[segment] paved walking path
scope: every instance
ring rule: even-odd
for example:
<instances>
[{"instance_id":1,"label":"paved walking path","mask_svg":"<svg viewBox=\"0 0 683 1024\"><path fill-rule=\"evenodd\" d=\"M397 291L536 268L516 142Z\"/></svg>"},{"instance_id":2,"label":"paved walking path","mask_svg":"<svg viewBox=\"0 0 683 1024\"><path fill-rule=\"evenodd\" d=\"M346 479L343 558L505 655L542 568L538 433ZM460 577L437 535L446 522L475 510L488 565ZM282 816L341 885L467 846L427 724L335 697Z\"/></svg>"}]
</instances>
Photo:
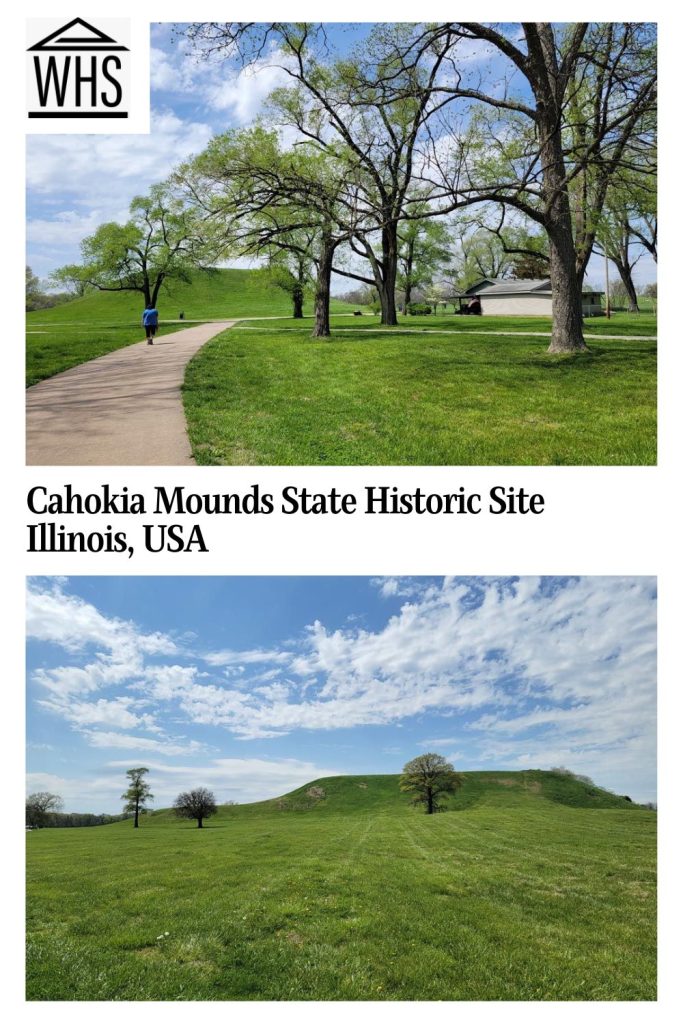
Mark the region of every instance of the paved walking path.
<instances>
[{"instance_id":1,"label":"paved walking path","mask_svg":"<svg viewBox=\"0 0 683 1024\"><path fill-rule=\"evenodd\" d=\"M116 350L40 382L27 390L27 465L190 465L192 460L180 390L187 361L210 339L236 322L231 320L204 324L156 338L153 346L148 346L145 341Z\"/></svg>"}]
</instances>

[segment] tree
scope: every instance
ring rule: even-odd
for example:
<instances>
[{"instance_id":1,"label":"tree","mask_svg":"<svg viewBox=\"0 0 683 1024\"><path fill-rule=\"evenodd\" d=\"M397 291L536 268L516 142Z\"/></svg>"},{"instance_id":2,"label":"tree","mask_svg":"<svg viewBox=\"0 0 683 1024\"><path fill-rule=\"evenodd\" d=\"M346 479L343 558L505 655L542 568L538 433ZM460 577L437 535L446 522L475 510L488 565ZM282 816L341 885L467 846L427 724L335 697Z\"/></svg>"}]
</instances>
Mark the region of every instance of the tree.
<instances>
[{"instance_id":1,"label":"tree","mask_svg":"<svg viewBox=\"0 0 683 1024\"><path fill-rule=\"evenodd\" d=\"M398 228L398 264L397 285L403 292L403 313L407 315L407 308L411 301L413 289L422 288L431 284L435 273L451 259L449 248L449 233L447 224L442 221L429 219L403 221Z\"/></svg>"},{"instance_id":2,"label":"tree","mask_svg":"<svg viewBox=\"0 0 683 1024\"><path fill-rule=\"evenodd\" d=\"M214 794L204 787L201 787L178 795L174 802L174 810L177 817L196 820L199 828L203 828L203 820L218 813Z\"/></svg>"},{"instance_id":3,"label":"tree","mask_svg":"<svg viewBox=\"0 0 683 1024\"><path fill-rule=\"evenodd\" d=\"M81 297L89 291L89 286L87 282L81 278L82 268L71 265L67 265L54 271L49 275L48 282L51 287L62 287L66 289L68 298Z\"/></svg>"},{"instance_id":4,"label":"tree","mask_svg":"<svg viewBox=\"0 0 683 1024\"><path fill-rule=\"evenodd\" d=\"M346 166L305 143L289 150L283 150L276 133L258 125L250 129L232 130L214 138L203 153L178 169L173 179L189 199L200 207L204 215L204 227L212 232L213 243L222 246L224 254L271 254L280 250L293 258L298 256L315 266L314 337L325 337L330 335L329 311L334 255L340 244L349 240L358 228L360 218L344 194L349 188Z\"/></svg>"},{"instance_id":5,"label":"tree","mask_svg":"<svg viewBox=\"0 0 683 1024\"><path fill-rule=\"evenodd\" d=\"M443 809L443 805L439 801L440 796L456 792L462 784L462 779L455 771L452 765L441 755L433 753L426 753L415 758L406 764L401 775L399 784L402 791L413 794L413 804L425 804L426 814L431 814Z\"/></svg>"},{"instance_id":6,"label":"tree","mask_svg":"<svg viewBox=\"0 0 683 1024\"><path fill-rule=\"evenodd\" d=\"M302 23L200 23L189 26L186 33L200 52L249 65L259 60L274 43L284 72L292 79L293 87L277 89L269 99L273 116L343 168L343 178L352 184L344 200L343 231L348 225L347 213L352 212L357 227L346 240L355 254L370 263L372 278L341 268L336 272L376 287L380 299L382 324L396 325L396 282L398 270L398 225L408 214L406 203L411 185L419 141L430 118L437 112L429 103L449 43L408 24L383 24L375 27L353 53L341 60L322 62L320 55L330 53L325 26Z\"/></svg>"},{"instance_id":7,"label":"tree","mask_svg":"<svg viewBox=\"0 0 683 1024\"><path fill-rule=\"evenodd\" d=\"M42 291L40 280L33 272L30 266L26 266L26 272L25 297L26 301L25 306L27 312L43 308L45 296Z\"/></svg>"},{"instance_id":8,"label":"tree","mask_svg":"<svg viewBox=\"0 0 683 1024\"><path fill-rule=\"evenodd\" d=\"M494 202L518 211L545 230L549 246L549 272L553 296L553 328L549 352L574 352L586 349L582 329L582 283L609 181L630 159L632 148L644 148L652 135L657 81L654 26L643 24L592 25L584 22L560 27L549 23L522 23L520 41L496 26L480 23L450 23L433 27L435 38L452 38L449 72L434 90L473 103L468 139L462 141L453 170L438 161L438 139L432 146L433 160L421 177L435 181L433 168L441 169L442 188L451 190L456 202ZM491 45L510 70L488 86L468 73L458 61L460 46L474 41ZM522 90L511 87L515 79L524 83ZM579 195L573 215L572 196Z\"/></svg>"},{"instance_id":9,"label":"tree","mask_svg":"<svg viewBox=\"0 0 683 1024\"><path fill-rule=\"evenodd\" d=\"M26 800L26 824L32 827L44 827L48 820L48 815L60 811L63 805L63 802L60 796L45 791L41 791L29 795Z\"/></svg>"},{"instance_id":10,"label":"tree","mask_svg":"<svg viewBox=\"0 0 683 1024\"><path fill-rule=\"evenodd\" d=\"M146 804L154 799L149 785L143 777L150 771L146 767L130 768L126 773L130 783L127 790L122 794L121 799L125 801L124 810L134 815L134 828L139 828L139 815L147 812Z\"/></svg>"},{"instance_id":11,"label":"tree","mask_svg":"<svg viewBox=\"0 0 683 1024\"><path fill-rule=\"evenodd\" d=\"M130 219L124 224L109 222L101 225L94 234L85 238L81 244L82 264L62 267L56 273L59 280L71 282L71 287L88 286L104 291L130 291L142 293L146 305L155 306L163 283L171 279L189 281L192 270L205 265L211 254L207 250L206 233L202 238L196 210L189 207L172 194L164 184L153 186L148 195L134 198L130 205Z\"/></svg>"}]
</instances>

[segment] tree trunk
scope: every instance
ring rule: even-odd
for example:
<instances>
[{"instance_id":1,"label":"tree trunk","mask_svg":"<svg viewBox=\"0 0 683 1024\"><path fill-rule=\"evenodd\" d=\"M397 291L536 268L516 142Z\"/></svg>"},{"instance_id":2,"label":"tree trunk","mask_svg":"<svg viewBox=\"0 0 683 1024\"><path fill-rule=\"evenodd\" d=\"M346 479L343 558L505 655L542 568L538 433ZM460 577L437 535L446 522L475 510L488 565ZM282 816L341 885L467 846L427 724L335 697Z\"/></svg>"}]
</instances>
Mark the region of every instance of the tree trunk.
<instances>
[{"instance_id":1,"label":"tree trunk","mask_svg":"<svg viewBox=\"0 0 683 1024\"><path fill-rule=\"evenodd\" d=\"M409 239L408 246L408 251L405 266L405 276L404 305L403 314L407 315L412 293L412 272L414 243Z\"/></svg>"},{"instance_id":2,"label":"tree trunk","mask_svg":"<svg viewBox=\"0 0 683 1024\"><path fill-rule=\"evenodd\" d=\"M156 307L159 292L165 275L161 274L157 278L151 296L151 306Z\"/></svg>"},{"instance_id":3,"label":"tree trunk","mask_svg":"<svg viewBox=\"0 0 683 1024\"><path fill-rule=\"evenodd\" d=\"M569 215L567 210L568 223L562 218L552 231L548 230L550 245L550 277L552 293L552 337L548 351L552 353L570 353L587 350L583 335L582 294L579 280L576 270L576 257L573 242Z\"/></svg>"},{"instance_id":4,"label":"tree trunk","mask_svg":"<svg viewBox=\"0 0 683 1024\"><path fill-rule=\"evenodd\" d=\"M201 817L199 817L198 820L198 828L203 828L203 821Z\"/></svg>"},{"instance_id":5,"label":"tree trunk","mask_svg":"<svg viewBox=\"0 0 683 1024\"><path fill-rule=\"evenodd\" d=\"M134 828L138 829L139 825L139 803L136 802L135 810L134 823Z\"/></svg>"},{"instance_id":6,"label":"tree trunk","mask_svg":"<svg viewBox=\"0 0 683 1024\"><path fill-rule=\"evenodd\" d=\"M318 268L314 306L315 316L314 328L312 333L312 337L330 337L330 330L329 313L331 276L336 243L328 236L324 236L322 240Z\"/></svg>"},{"instance_id":7,"label":"tree trunk","mask_svg":"<svg viewBox=\"0 0 683 1024\"><path fill-rule=\"evenodd\" d=\"M378 288L381 306L381 324L389 326L397 325L395 294L398 263L398 249L397 226L396 222L391 222L382 229L382 273Z\"/></svg>"},{"instance_id":8,"label":"tree trunk","mask_svg":"<svg viewBox=\"0 0 683 1024\"><path fill-rule=\"evenodd\" d=\"M582 276L577 271L577 256L573 233L573 228L561 133L563 103L565 98L556 56L554 35L551 23L526 23L525 28L530 54L530 78L536 99L537 113L536 117L542 177L541 195L544 205L544 223L549 239L553 321L551 342L548 351L554 353L572 353L586 350L583 334L582 301Z\"/></svg>"},{"instance_id":9,"label":"tree trunk","mask_svg":"<svg viewBox=\"0 0 683 1024\"><path fill-rule=\"evenodd\" d=\"M303 303L304 299L303 290L298 284L294 289L292 294L293 308L293 319L303 319Z\"/></svg>"},{"instance_id":10,"label":"tree trunk","mask_svg":"<svg viewBox=\"0 0 683 1024\"><path fill-rule=\"evenodd\" d=\"M638 298L632 276L630 267L619 260L613 260L625 289L628 300L628 311L632 313L639 313Z\"/></svg>"},{"instance_id":11,"label":"tree trunk","mask_svg":"<svg viewBox=\"0 0 683 1024\"><path fill-rule=\"evenodd\" d=\"M434 803L433 792L430 786L427 790L427 813L431 815L434 811Z\"/></svg>"}]
</instances>

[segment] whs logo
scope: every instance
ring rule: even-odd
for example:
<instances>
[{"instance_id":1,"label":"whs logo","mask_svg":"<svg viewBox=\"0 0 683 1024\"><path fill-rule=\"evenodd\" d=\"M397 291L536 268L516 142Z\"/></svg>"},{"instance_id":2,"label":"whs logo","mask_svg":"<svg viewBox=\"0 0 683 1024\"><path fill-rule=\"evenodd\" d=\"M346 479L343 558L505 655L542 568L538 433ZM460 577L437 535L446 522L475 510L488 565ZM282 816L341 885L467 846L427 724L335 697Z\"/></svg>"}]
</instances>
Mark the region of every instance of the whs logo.
<instances>
[{"instance_id":1,"label":"whs logo","mask_svg":"<svg viewBox=\"0 0 683 1024\"><path fill-rule=\"evenodd\" d=\"M28 46L28 118L34 119L126 119L129 115L130 48L121 39L129 40L128 22L121 20L104 20L96 27L80 18L76 18ZM34 21L29 26L37 26L40 22Z\"/></svg>"}]
</instances>

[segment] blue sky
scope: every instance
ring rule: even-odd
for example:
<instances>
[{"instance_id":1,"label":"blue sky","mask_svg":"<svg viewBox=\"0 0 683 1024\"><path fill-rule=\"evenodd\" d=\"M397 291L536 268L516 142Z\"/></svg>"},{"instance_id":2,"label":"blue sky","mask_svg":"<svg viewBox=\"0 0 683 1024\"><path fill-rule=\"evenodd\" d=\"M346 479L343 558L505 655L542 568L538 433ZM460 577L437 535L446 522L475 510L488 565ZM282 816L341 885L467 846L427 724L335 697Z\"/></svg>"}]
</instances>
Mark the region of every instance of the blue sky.
<instances>
[{"instance_id":1,"label":"blue sky","mask_svg":"<svg viewBox=\"0 0 683 1024\"><path fill-rule=\"evenodd\" d=\"M329 774L398 772L408 759L429 749L447 755L460 770L568 767L637 800L656 800L656 601L654 580L643 577L523 578L205 577L77 577L31 579L27 596L27 703L28 789L57 791L71 810L116 812L126 768L142 763L150 768L157 806L168 806L180 789L207 784L220 800L246 801L275 796L315 778Z\"/></svg>"},{"instance_id":2,"label":"blue sky","mask_svg":"<svg viewBox=\"0 0 683 1024\"><path fill-rule=\"evenodd\" d=\"M27 136L27 262L39 277L45 277L58 266L79 260L79 241L107 220L125 221L130 200L156 182L163 180L178 163L203 149L212 135L232 127L250 124L263 109L264 100L274 88L291 81L279 66L276 52L266 56L255 68L241 71L224 63L197 62L189 53L189 45L171 22L151 26L152 140L144 136L42 135ZM362 40L371 25L329 25L330 44L337 53ZM485 64L488 75L494 79L500 74L484 44L468 44L467 61L475 72ZM633 272L637 284L656 280L656 269L650 257L644 255ZM589 268L588 282L602 288L604 272L601 261L594 258ZM348 279L336 278L334 291L344 291L350 287Z\"/></svg>"}]
</instances>

